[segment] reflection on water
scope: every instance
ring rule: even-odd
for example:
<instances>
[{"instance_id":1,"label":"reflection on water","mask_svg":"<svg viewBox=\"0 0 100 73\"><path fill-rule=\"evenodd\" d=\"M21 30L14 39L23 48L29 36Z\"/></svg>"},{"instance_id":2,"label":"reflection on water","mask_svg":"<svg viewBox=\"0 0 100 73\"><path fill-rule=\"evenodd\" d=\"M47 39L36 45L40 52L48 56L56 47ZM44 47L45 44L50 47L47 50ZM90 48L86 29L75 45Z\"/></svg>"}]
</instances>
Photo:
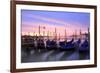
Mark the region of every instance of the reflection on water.
<instances>
[{"instance_id":1,"label":"reflection on water","mask_svg":"<svg viewBox=\"0 0 100 73\"><path fill-rule=\"evenodd\" d=\"M67 51L53 50L45 50L45 49L41 51L42 50L36 50L32 49L29 53L25 52L22 48L21 58L21 62L23 63L34 62L41 62L54 61L62 61L75 60L85 60L90 59L90 55L88 51L83 51L81 52L77 50L67 50L69 51L65 50Z\"/></svg>"}]
</instances>

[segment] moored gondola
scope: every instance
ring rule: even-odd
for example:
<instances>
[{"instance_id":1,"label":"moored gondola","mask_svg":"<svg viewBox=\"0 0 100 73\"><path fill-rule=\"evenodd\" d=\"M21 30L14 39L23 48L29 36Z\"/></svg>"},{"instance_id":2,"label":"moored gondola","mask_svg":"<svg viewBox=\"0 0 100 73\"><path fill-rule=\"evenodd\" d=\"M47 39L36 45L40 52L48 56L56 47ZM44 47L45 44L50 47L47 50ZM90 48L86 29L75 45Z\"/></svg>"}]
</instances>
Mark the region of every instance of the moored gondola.
<instances>
[{"instance_id":1,"label":"moored gondola","mask_svg":"<svg viewBox=\"0 0 100 73\"><path fill-rule=\"evenodd\" d=\"M74 39L72 39L72 40L68 42L64 41L63 42L59 42L59 49L62 50L67 50L65 51L70 50L75 50L75 46L73 42L74 42Z\"/></svg>"},{"instance_id":2,"label":"moored gondola","mask_svg":"<svg viewBox=\"0 0 100 73\"><path fill-rule=\"evenodd\" d=\"M57 42L54 40L47 40L46 43L46 47L48 50L55 49L53 50L57 49Z\"/></svg>"},{"instance_id":3,"label":"moored gondola","mask_svg":"<svg viewBox=\"0 0 100 73\"><path fill-rule=\"evenodd\" d=\"M81 44L81 39L79 38L78 40L74 42L74 44L77 50L80 46Z\"/></svg>"},{"instance_id":4,"label":"moored gondola","mask_svg":"<svg viewBox=\"0 0 100 73\"><path fill-rule=\"evenodd\" d=\"M37 39L37 49L40 50L45 49L45 44L43 39L39 39L38 41Z\"/></svg>"},{"instance_id":5,"label":"moored gondola","mask_svg":"<svg viewBox=\"0 0 100 73\"><path fill-rule=\"evenodd\" d=\"M89 51L89 42L86 38L80 46L79 49L80 52Z\"/></svg>"}]
</instances>

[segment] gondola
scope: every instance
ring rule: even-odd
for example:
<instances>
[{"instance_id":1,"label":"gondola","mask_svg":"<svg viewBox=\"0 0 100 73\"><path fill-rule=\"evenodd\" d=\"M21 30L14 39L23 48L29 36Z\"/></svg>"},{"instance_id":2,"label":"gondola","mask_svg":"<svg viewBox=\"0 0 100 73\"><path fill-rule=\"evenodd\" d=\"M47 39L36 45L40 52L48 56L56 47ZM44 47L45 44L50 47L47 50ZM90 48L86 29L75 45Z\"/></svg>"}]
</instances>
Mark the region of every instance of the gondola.
<instances>
[{"instance_id":1,"label":"gondola","mask_svg":"<svg viewBox=\"0 0 100 73\"><path fill-rule=\"evenodd\" d=\"M80 47L81 41L80 37L78 40L74 42L74 44L76 48L76 49Z\"/></svg>"},{"instance_id":2,"label":"gondola","mask_svg":"<svg viewBox=\"0 0 100 73\"><path fill-rule=\"evenodd\" d=\"M46 48L49 50L53 49L57 49L57 42L54 40L47 40L46 43Z\"/></svg>"},{"instance_id":3,"label":"gondola","mask_svg":"<svg viewBox=\"0 0 100 73\"><path fill-rule=\"evenodd\" d=\"M80 46L79 49L80 52L85 51L89 51L89 42L86 38Z\"/></svg>"},{"instance_id":4,"label":"gondola","mask_svg":"<svg viewBox=\"0 0 100 73\"><path fill-rule=\"evenodd\" d=\"M64 41L63 42L59 42L59 49L62 50L75 50L75 46L74 42L73 44L74 40L73 38L72 40L68 42Z\"/></svg>"},{"instance_id":5,"label":"gondola","mask_svg":"<svg viewBox=\"0 0 100 73\"><path fill-rule=\"evenodd\" d=\"M45 49L45 44L43 39L39 39L38 41L37 39L37 49Z\"/></svg>"}]
</instances>

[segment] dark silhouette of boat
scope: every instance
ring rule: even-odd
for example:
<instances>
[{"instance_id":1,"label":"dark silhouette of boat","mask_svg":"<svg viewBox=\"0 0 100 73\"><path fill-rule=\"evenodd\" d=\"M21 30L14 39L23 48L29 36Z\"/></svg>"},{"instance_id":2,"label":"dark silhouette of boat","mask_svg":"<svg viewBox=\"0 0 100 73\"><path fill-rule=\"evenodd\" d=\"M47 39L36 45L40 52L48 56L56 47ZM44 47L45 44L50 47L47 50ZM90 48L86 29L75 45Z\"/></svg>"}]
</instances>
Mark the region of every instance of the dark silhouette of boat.
<instances>
[{"instance_id":1,"label":"dark silhouette of boat","mask_svg":"<svg viewBox=\"0 0 100 73\"><path fill-rule=\"evenodd\" d=\"M39 39L38 41L37 39L37 49L45 49L45 44L43 39Z\"/></svg>"},{"instance_id":2,"label":"dark silhouette of boat","mask_svg":"<svg viewBox=\"0 0 100 73\"><path fill-rule=\"evenodd\" d=\"M76 49L80 47L81 41L80 37L78 40L74 42L74 44L76 48Z\"/></svg>"},{"instance_id":3,"label":"dark silhouette of boat","mask_svg":"<svg viewBox=\"0 0 100 73\"><path fill-rule=\"evenodd\" d=\"M51 49L57 49L57 42L54 40L49 40L49 38L46 42L46 48L50 50Z\"/></svg>"},{"instance_id":4,"label":"dark silhouette of boat","mask_svg":"<svg viewBox=\"0 0 100 73\"><path fill-rule=\"evenodd\" d=\"M59 42L59 49L62 50L74 50L75 49L75 45L74 42L73 44L74 40L73 38L72 40L68 42L64 41L63 42Z\"/></svg>"},{"instance_id":5,"label":"dark silhouette of boat","mask_svg":"<svg viewBox=\"0 0 100 73\"><path fill-rule=\"evenodd\" d=\"M77 46L78 45L81 43L81 39L78 39L76 42Z\"/></svg>"},{"instance_id":6,"label":"dark silhouette of boat","mask_svg":"<svg viewBox=\"0 0 100 73\"><path fill-rule=\"evenodd\" d=\"M85 51L89 51L89 42L86 38L80 46L79 49L80 52Z\"/></svg>"}]
</instances>

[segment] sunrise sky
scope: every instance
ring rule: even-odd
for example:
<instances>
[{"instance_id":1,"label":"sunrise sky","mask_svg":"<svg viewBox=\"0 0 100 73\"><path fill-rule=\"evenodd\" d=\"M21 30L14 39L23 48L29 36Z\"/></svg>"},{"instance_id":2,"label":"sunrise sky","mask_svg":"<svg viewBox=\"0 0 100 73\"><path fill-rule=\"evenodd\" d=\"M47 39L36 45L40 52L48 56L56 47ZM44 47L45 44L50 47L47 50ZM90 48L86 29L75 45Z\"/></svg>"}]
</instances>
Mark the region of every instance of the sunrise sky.
<instances>
[{"instance_id":1,"label":"sunrise sky","mask_svg":"<svg viewBox=\"0 0 100 73\"><path fill-rule=\"evenodd\" d=\"M38 30L39 32L39 25L40 27L41 32L40 34L42 35L44 31L46 36L49 30L51 36L54 35L55 29L56 27L57 35L59 34L63 36L65 35L65 28L67 32L66 31L67 35L72 35L76 30L78 35L80 31L80 30L84 33L85 31L86 33L88 29L90 24L90 15L89 13L71 12L62 12L58 11L60 12L52 11L44 11L28 10L21 10L21 17L22 31L22 35L26 35L26 34L30 33L31 35L36 34L38 35L39 34Z\"/></svg>"}]
</instances>

